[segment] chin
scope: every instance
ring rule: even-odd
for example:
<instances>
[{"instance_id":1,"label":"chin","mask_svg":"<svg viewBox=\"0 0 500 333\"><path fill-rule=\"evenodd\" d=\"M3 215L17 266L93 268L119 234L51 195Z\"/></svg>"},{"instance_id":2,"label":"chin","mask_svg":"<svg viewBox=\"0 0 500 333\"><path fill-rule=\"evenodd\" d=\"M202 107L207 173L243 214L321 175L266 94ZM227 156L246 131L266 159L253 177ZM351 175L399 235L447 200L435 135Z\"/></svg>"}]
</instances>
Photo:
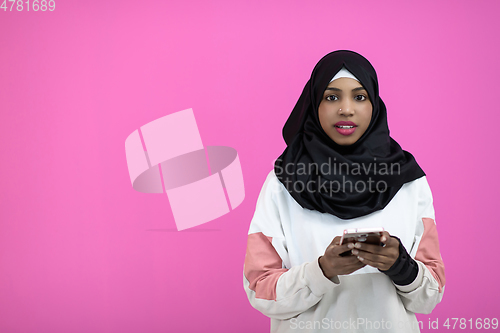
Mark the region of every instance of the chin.
<instances>
[{"instance_id":1,"label":"chin","mask_svg":"<svg viewBox=\"0 0 500 333\"><path fill-rule=\"evenodd\" d=\"M359 137L353 138L355 137L349 137L343 136L338 133L336 132L331 132L333 133L328 133L331 140L335 142L337 144L343 146L348 146L353 144L358 141Z\"/></svg>"},{"instance_id":2,"label":"chin","mask_svg":"<svg viewBox=\"0 0 500 333\"><path fill-rule=\"evenodd\" d=\"M332 138L333 141L339 145L344 146L348 146L354 144L357 140L358 139L340 140L336 140Z\"/></svg>"}]
</instances>

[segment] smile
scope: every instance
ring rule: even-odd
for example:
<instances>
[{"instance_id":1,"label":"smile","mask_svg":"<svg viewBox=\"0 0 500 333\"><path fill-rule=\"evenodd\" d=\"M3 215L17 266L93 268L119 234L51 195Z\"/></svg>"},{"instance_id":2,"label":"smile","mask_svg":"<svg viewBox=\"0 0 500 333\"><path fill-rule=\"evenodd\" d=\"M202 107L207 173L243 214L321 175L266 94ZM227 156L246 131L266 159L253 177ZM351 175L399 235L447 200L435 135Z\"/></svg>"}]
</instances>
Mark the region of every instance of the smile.
<instances>
[{"instance_id":1,"label":"smile","mask_svg":"<svg viewBox=\"0 0 500 333\"><path fill-rule=\"evenodd\" d=\"M354 123L350 121L341 121L334 124L334 127L337 131L339 133L342 135L347 136L352 135L356 130L357 125Z\"/></svg>"}]
</instances>

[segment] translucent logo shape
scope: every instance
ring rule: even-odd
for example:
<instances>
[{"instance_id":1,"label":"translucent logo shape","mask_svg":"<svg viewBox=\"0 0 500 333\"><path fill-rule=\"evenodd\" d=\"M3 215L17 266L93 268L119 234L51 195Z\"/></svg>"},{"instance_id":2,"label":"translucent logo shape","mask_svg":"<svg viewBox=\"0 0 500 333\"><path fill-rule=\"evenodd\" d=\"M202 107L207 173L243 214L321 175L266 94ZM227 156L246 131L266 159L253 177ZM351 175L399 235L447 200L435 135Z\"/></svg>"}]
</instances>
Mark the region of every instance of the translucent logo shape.
<instances>
[{"instance_id":1,"label":"translucent logo shape","mask_svg":"<svg viewBox=\"0 0 500 333\"><path fill-rule=\"evenodd\" d=\"M125 141L125 149L128 168L132 186L137 191L145 193L166 193L173 213L175 222L178 230L184 230L210 221L227 213L241 204L245 197L243 177L239 158L236 150L230 147L222 146L203 146L192 108L162 117L144 125L129 135Z\"/></svg>"}]
</instances>

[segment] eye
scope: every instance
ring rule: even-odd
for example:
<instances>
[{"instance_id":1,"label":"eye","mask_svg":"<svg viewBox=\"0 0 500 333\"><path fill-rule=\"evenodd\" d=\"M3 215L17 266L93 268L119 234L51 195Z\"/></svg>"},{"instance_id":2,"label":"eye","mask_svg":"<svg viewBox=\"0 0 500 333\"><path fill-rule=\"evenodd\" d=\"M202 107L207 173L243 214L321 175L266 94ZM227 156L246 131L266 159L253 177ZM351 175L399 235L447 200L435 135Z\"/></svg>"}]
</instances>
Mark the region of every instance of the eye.
<instances>
[{"instance_id":1,"label":"eye","mask_svg":"<svg viewBox=\"0 0 500 333\"><path fill-rule=\"evenodd\" d=\"M357 95L356 97L355 95L355 100L358 101L364 101L368 98L364 95Z\"/></svg>"},{"instance_id":2,"label":"eye","mask_svg":"<svg viewBox=\"0 0 500 333\"><path fill-rule=\"evenodd\" d=\"M338 97L334 95L329 95L324 98L328 101L334 101L338 100Z\"/></svg>"}]
</instances>

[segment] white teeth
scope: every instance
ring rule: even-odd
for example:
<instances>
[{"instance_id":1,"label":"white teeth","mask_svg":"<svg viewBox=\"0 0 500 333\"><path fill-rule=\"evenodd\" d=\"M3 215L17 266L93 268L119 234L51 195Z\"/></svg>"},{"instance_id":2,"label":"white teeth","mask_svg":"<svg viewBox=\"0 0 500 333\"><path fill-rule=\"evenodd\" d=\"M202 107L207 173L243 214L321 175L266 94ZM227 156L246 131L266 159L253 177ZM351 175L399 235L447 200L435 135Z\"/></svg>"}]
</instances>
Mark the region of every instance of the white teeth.
<instances>
[{"instance_id":1,"label":"white teeth","mask_svg":"<svg viewBox=\"0 0 500 333\"><path fill-rule=\"evenodd\" d=\"M346 129L350 129L354 127L355 126L336 126L339 128Z\"/></svg>"}]
</instances>

